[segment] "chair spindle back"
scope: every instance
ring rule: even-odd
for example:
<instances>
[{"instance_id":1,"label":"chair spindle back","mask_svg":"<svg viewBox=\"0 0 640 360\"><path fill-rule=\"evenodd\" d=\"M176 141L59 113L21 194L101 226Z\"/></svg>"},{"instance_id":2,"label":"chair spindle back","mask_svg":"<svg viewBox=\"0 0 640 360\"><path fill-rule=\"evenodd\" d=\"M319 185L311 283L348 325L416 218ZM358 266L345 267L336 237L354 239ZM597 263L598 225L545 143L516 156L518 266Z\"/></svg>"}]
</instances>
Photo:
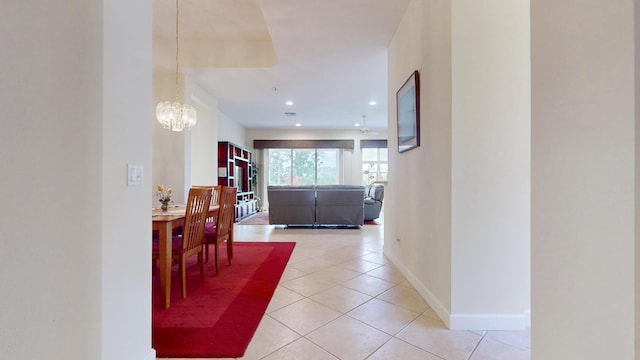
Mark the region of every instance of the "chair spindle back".
<instances>
[{"instance_id":1,"label":"chair spindle back","mask_svg":"<svg viewBox=\"0 0 640 360\"><path fill-rule=\"evenodd\" d=\"M189 192L186 211L182 248L187 251L203 245L204 229L204 223L205 223L211 200L212 192L211 188L201 187L203 188L191 188Z\"/></svg>"}]
</instances>

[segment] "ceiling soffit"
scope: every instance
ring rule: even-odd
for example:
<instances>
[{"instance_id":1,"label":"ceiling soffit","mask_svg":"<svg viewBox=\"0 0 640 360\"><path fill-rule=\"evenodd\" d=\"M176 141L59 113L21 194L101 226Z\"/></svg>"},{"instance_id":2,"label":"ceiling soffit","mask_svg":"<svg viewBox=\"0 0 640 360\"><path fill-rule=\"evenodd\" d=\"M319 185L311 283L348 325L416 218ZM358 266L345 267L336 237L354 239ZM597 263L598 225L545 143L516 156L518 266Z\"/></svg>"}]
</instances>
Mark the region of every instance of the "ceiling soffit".
<instances>
[{"instance_id":1,"label":"ceiling soffit","mask_svg":"<svg viewBox=\"0 0 640 360\"><path fill-rule=\"evenodd\" d=\"M244 67L249 68L272 67L277 63L277 57L259 0L179 0L179 60L181 69L224 68ZM170 70L175 69L175 0L153 0L153 60L155 69Z\"/></svg>"}]
</instances>

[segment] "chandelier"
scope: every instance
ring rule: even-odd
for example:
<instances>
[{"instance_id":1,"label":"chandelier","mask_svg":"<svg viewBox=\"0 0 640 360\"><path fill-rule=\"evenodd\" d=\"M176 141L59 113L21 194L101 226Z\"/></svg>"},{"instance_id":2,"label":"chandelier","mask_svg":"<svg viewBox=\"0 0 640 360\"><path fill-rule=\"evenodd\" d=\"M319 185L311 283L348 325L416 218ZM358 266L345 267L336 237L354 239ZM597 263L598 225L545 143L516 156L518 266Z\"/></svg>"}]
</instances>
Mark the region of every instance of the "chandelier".
<instances>
[{"instance_id":1,"label":"chandelier","mask_svg":"<svg viewBox=\"0 0 640 360\"><path fill-rule=\"evenodd\" d=\"M175 102L166 101L158 103L156 110L156 116L159 123L166 129L178 132L191 129L197 122L197 113L195 108L187 104L180 104L178 101L178 53L179 49L178 30L178 0L176 0L176 24L175 28L176 50L175 86L176 89Z\"/></svg>"}]
</instances>

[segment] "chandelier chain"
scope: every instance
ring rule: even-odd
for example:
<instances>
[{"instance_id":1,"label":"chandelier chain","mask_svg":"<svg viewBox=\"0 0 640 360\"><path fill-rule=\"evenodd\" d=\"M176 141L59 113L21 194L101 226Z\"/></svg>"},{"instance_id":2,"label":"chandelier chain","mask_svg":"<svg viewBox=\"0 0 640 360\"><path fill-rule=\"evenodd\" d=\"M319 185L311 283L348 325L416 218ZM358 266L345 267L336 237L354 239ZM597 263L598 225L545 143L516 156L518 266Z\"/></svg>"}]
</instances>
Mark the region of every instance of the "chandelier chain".
<instances>
[{"instance_id":1,"label":"chandelier chain","mask_svg":"<svg viewBox=\"0 0 640 360\"><path fill-rule=\"evenodd\" d=\"M197 112L194 107L186 103L182 104L179 103L179 17L179 0L176 0L175 36L176 45L175 64L175 102L165 101L158 103L156 110L156 116L159 123L166 129L173 131L179 132L190 129L197 124Z\"/></svg>"},{"instance_id":2,"label":"chandelier chain","mask_svg":"<svg viewBox=\"0 0 640 360\"><path fill-rule=\"evenodd\" d=\"M178 73L179 65L178 67L179 39L178 27L179 23L179 11L178 0L176 0L176 22L175 27L176 49L176 65L175 76L176 98L176 102L178 102L178 77L179 79Z\"/></svg>"}]
</instances>

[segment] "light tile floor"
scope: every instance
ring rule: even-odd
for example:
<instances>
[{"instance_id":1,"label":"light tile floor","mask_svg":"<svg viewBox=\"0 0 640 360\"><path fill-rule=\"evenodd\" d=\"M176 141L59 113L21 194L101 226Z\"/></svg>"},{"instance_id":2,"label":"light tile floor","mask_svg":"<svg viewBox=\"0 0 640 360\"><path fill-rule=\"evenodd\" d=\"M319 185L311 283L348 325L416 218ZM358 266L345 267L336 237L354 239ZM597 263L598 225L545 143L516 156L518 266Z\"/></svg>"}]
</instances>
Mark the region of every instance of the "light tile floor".
<instances>
[{"instance_id":1,"label":"light tile floor","mask_svg":"<svg viewBox=\"0 0 640 360\"><path fill-rule=\"evenodd\" d=\"M382 252L383 242L383 225L368 225L358 229L285 229L279 226L259 225L235 225L235 241L293 241L297 244L270 304L242 360L274 360L291 359L320 360L386 360L390 359L461 360L530 360L530 331L450 331L407 281L399 270L386 259Z\"/></svg>"}]
</instances>

